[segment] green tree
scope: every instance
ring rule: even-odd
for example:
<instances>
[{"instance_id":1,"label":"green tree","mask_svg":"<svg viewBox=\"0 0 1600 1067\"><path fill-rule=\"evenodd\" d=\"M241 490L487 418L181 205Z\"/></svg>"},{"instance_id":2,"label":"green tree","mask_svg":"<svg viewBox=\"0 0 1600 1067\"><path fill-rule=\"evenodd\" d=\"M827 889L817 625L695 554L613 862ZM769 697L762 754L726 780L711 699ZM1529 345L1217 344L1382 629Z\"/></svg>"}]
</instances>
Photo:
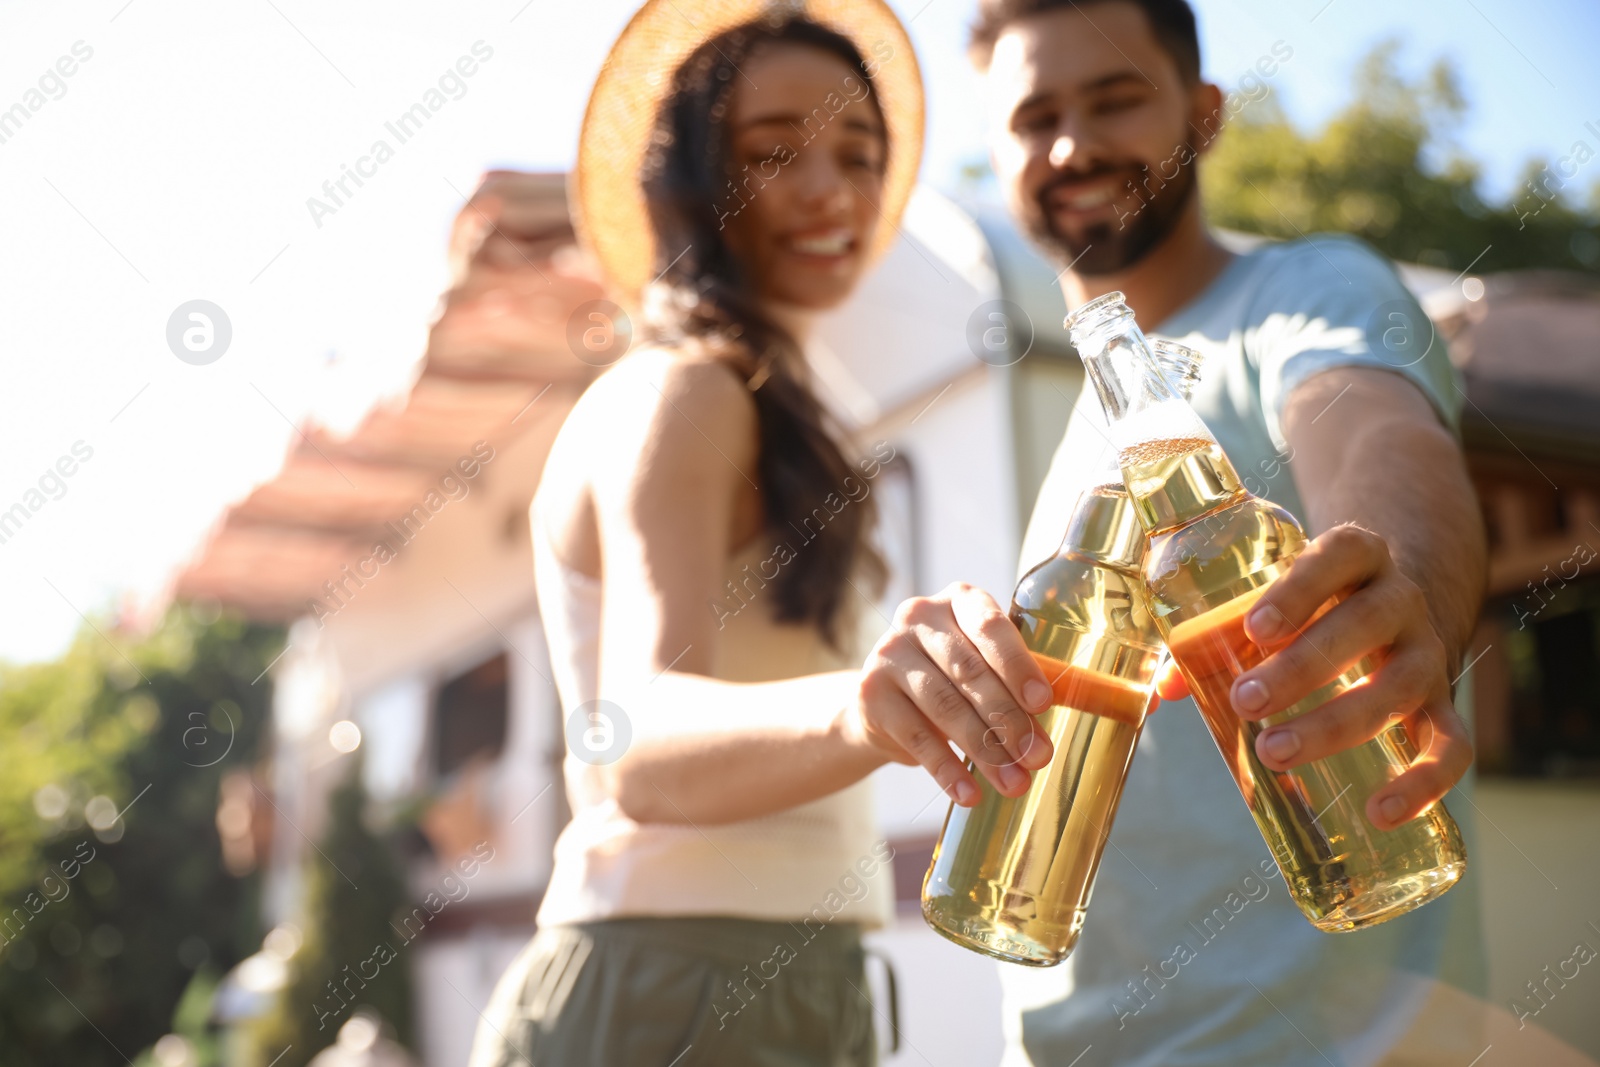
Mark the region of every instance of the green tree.
<instances>
[{"instance_id":1,"label":"green tree","mask_svg":"<svg viewBox=\"0 0 1600 1067\"><path fill-rule=\"evenodd\" d=\"M1529 161L1525 181L1509 204L1489 205L1478 194L1479 167L1457 149L1453 138L1467 109L1451 64L1440 60L1423 80L1408 83L1396 70L1397 42L1389 41L1377 46L1357 69L1353 102L1322 129L1308 135L1295 130L1271 97L1243 108L1206 159L1205 199L1209 219L1218 226L1283 238L1328 231L1355 233L1393 258L1460 271L1472 264L1475 272L1540 267L1600 272L1600 164L1589 163L1590 173L1571 159L1567 178L1541 160ZM1580 179L1592 182L1589 206L1581 208Z\"/></svg>"},{"instance_id":2,"label":"green tree","mask_svg":"<svg viewBox=\"0 0 1600 1067\"><path fill-rule=\"evenodd\" d=\"M405 938L395 924L411 900L395 855L387 842L368 828L358 760L347 778L329 797L327 829L307 865L307 884L301 925L304 941L289 963L289 978L269 1014L251 1029L255 1067L263 1067L279 1056L275 1067L300 1067L335 1040L339 1028L359 1006L373 1009L393 1026L399 1043L411 1046L411 991Z\"/></svg>"},{"instance_id":3,"label":"green tree","mask_svg":"<svg viewBox=\"0 0 1600 1067\"><path fill-rule=\"evenodd\" d=\"M282 631L176 608L141 639L87 625L59 660L0 671L0 854L0 1062L8 1067L119 1064L163 1035L186 988L202 965L224 971L260 942L255 922L255 879L231 877L223 868L215 819L219 779L228 768L250 765L268 713L269 685L253 684L282 646Z\"/></svg>"},{"instance_id":4,"label":"green tree","mask_svg":"<svg viewBox=\"0 0 1600 1067\"><path fill-rule=\"evenodd\" d=\"M210 1019L213 1002L220 983L218 975L208 966L203 966L191 979L174 1010L168 1033L160 1041L164 1043L176 1043L189 1062L205 1067L219 1067L223 1062L223 1038ZM162 1067L163 1062L170 1063L174 1057L161 1055L166 1050L153 1045L134 1059L132 1067Z\"/></svg>"}]
</instances>

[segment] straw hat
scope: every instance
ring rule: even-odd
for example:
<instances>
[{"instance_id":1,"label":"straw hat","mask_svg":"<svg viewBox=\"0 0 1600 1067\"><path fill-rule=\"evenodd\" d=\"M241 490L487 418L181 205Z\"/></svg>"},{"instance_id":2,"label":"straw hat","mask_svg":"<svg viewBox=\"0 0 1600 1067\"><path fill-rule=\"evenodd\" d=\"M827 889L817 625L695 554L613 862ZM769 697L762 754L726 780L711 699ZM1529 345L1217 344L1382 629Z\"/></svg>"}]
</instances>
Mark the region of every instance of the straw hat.
<instances>
[{"instance_id":1,"label":"straw hat","mask_svg":"<svg viewBox=\"0 0 1600 1067\"><path fill-rule=\"evenodd\" d=\"M916 57L904 28L883 0L648 0L630 21L614 45L598 77L587 106L569 196L578 235L597 258L620 297L633 300L656 275L655 245L640 182L641 168L663 97L670 91L674 72L703 42L737 26L767 18L804 16L850 39L867 63L886 123L890 149L880 209L882 217L868 256L876 259L893 241L920 163L923 135L923 93Z\"/></svg>"}]
</instances>

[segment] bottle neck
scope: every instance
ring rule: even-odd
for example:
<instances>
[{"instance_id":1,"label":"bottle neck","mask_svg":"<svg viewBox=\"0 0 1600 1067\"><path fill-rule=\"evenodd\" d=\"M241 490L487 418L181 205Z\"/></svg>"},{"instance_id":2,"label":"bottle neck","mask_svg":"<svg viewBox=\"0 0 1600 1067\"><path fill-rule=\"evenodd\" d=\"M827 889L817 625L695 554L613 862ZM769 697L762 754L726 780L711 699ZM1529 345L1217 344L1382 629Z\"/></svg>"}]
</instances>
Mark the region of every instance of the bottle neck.
<instances>
[{"instance_id":1,"label":"bottle neck","mask_svg":"<svg viewBox=\"0 0 1600 1067\"><path fill-rule=\"evenodd\" d=\"M1144 532L1152 535L1186 525L1219 508L1231 505L1247 495L1236 471L1216 441L1209 436L1147 440L1122 450L1119 457L1135 515Z\"/></svg>"},{"instance_id":2,"label":"bottle neck","mask_svg":"<svg viewBox=\"0 0 1600 1067\"><path fill-rule=\"evenodd\" d=\"M1123 484L1116 482L1095 486L1085 491L1075 507L1059 553L1077 556L1132 575L1137 575L1142 562L1146 542L1145 533L1136 515L1130 498Z\"/></svg>"},{"instance_id":3,"label":"bottle neck","mask_svg":"<svg viewBox=\"0 0 1600 1067\"><path fill-rule=\"evenodd\" d=\"M1110 440L1116 446L1118 463L1138 520L1146 533L1153 534L1186 524L1245 495L1236 471L1187 399L1197 380L1200 356L1182 346L1162 342L1155 353L1117 292L1090 302L1067 319L1070 336L1105 412Z\"/></svg>"}]
</instances>

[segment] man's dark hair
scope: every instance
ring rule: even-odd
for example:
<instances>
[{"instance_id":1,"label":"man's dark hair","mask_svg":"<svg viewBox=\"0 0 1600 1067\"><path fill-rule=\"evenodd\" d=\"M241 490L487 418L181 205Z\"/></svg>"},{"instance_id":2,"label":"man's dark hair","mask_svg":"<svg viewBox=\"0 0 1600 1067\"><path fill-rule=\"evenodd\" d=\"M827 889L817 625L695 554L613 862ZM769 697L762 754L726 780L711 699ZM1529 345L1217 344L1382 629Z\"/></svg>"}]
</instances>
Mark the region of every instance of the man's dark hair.
<instances>
[{"instance_id":1,"label":"man's dark hair","mask_svg":"<svg viewBox=\"0 0 1600 1067\"><path fill-rule=\"evenodd\" d=\"M1194 13L1187 0L1119 0L1131 4L1143 12L1157 40L1172 58L1186 83L1198 82L1201 66L1200 53ZM1052 10L1083 7L1106 3L1113 0L980 0L977 18L970 30L969 55L980 69L987 69L996 42L1007 26L1021 19Z\"/></svg>"}]
</instances>

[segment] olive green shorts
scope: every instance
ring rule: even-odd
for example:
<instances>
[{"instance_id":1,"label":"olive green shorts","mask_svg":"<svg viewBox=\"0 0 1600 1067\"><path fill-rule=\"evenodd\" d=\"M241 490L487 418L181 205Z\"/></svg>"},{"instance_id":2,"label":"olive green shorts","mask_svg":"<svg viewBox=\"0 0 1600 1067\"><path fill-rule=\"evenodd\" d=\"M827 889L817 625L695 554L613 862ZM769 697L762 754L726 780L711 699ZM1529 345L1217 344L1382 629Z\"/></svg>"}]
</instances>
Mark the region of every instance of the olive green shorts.
<instances>
[{"instance_id":1,"label":"olive green shorts","mask_svg":"<svg viewBox=\"0 0 1600 1067\"><path fill-rule=\"evenodd\" d=\"M848 923L819 925L711 917L707 918L629 918L550 927L539 931L501 977L476 1033L469 1067L873 1067L878 1059L859 927Z\"/></svg>"}]
</instances>

